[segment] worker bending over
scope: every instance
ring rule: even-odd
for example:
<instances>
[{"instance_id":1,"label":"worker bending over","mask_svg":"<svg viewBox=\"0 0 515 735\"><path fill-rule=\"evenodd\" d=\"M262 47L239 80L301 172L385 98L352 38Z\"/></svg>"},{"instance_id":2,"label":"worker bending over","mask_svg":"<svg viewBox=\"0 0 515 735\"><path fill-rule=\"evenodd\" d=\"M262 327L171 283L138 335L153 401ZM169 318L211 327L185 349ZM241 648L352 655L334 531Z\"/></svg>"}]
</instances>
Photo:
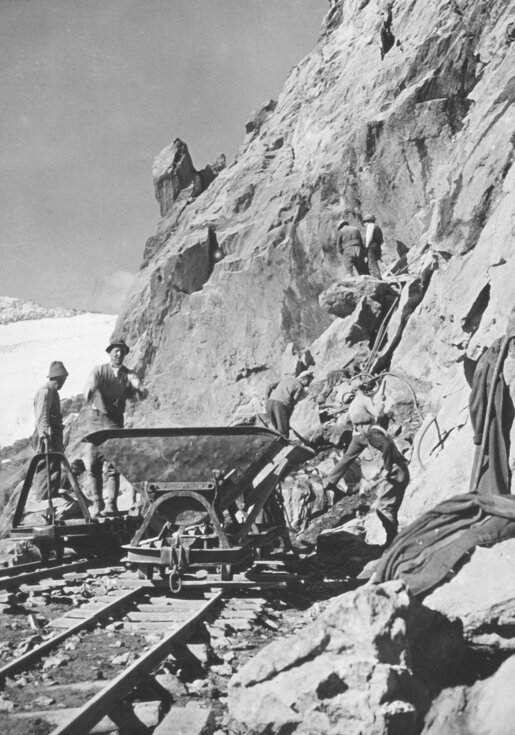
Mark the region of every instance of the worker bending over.
<instances>
[{"instance_id":1,"label":"worker bending over","mask_svg":"<svg viewBox=\"0 0 515 735\"><path fill-rule=\"evenodd\" d=\"M357 385L355 395L348 408L348 416L353 426L353 434L352 439L341 460L335 465L327 476L326 489L335 491L338 482L354 461L360 456L367 446L367 434L370 428L376 424L384 414L384 398L381 398L381 402L376 406L370 394L374 383L364 382Z\"/></svg>"},{"instance_id":2,"label":"worker bending over","mask_svg":"<svg viewBox=\"0 0 515 735\"><path fill-rule=\"evenodd\" d=\"M302 396L305 388L309 385L313 378L313 372L310 368L300 373L297 377L291 376L284 377L272 391L268 399L267 406L267 411L268 417L273 427L286 438L288 438L290 429L290 419L296 404Z\"/></svg>"}]
</instances>

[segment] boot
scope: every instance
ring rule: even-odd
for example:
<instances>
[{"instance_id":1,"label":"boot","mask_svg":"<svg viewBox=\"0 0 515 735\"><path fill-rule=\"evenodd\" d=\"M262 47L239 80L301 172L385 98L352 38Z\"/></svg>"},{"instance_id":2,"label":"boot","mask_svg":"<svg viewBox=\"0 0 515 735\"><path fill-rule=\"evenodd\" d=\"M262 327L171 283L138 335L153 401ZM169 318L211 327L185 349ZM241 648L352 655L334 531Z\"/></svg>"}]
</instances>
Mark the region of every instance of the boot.
<instances>
[{"instance_id":1,"label":"boot","mask_svg":"<svg viewBox=\"0 0 515 735\"><path fill-rule=\"evenodd\" d=\"M119 488L119 475L111 475L107 477L106 484L106 497L104 515L117 515L118 513L117 500Z\"/></svg>"},{"instance_id":2,"label":"boot","mask_svg":"<svg viewBox=\"0 0 515 735\"><path fill-rule=\"evenodd\" d=\"M102 497L102 486L97 477L93 473L89 473L89 495L93 502L89 508L90 517L95 518L101 516L104 509L104 503Z\"/></svg>"},{"instance_id":3,"label":"boot","mask_svg":"<svg viewBox=\"0 0 515 735\"><path fill-rule=\"evenodd\" d=\"M89 507L89 511L91 518L97 518L103 514L104 508L104 503L102 499L94 499L91 506Z\"/></svg>"}]
</instances>

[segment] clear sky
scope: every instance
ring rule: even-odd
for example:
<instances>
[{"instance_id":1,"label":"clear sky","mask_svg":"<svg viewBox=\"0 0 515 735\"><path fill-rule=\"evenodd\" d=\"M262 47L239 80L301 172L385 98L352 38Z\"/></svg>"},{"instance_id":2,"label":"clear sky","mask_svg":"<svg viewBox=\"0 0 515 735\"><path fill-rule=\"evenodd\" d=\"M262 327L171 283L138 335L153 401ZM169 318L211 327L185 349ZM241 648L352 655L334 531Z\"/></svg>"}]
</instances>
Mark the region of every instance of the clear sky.
<instances>
[{"instance_id":1,"label":"clear sky","mask_svg":"<svg viewBox=\"0 0 515 735\"><path fill-rule=\"evenodd\" d=\"M289 71L316 43L322 18L329 8L327 0L0 0L0 295L22 297L50 305L116 311L117 289L123 287L140 266L145 240L153 233L160 213L154 197L151 170L155 155L178 136L188 144L195 166L200 169L223 151L230 163L244 137L244 124L252 110L280 91Z\"/></svg>"}]
</instances>

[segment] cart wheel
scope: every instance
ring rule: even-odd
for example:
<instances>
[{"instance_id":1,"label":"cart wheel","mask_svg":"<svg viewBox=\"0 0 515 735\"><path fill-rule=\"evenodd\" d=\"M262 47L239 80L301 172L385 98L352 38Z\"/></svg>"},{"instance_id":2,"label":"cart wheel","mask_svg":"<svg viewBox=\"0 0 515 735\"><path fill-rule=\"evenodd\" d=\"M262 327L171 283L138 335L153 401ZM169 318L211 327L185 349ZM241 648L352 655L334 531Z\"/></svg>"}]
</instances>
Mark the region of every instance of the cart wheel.
<instances>
[{"instance_id":1,"label":"cart wheel","mask_svg":"<svg viewBox=\"0 0 515 735\"><path fill-rule=\"evenodd\" d=\"M154 571L154 566L150 564L144 564L139 566L138 564L137 573L139 579L143 579L152 580Z\"/></svg>"},{"instance_id":2,"label":"cart wheel","mask_svg":"<svg viewBox=\"0 0 515 735\"><path fill-rule=\"evenodd\" d=\"M223 564L220 568L220 580L223 581L230 581L233 579L233 575L232 566L229 564Z\"/></svg>"}]
</instances>

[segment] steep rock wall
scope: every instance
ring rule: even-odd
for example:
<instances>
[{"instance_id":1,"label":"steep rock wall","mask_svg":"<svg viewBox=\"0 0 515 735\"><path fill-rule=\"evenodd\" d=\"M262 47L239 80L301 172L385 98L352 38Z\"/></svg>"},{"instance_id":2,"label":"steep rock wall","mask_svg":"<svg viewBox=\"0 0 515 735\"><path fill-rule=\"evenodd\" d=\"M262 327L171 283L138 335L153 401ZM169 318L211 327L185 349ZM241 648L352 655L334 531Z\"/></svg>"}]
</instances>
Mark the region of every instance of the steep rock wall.
<instances>
[{"instance_id":1,"label":"steep rock wall","mask_svg":"<svg viewBox=\"0 0 515 735\"><path fill-rule=\"evenodd\" d=\"M119 321L119 329L135 347L132 358L145 375L152 397L137 408L133 421L150 424L220 422L280 372L281 359L289 344L301 349L314 343L318 351L317 379L342 366L359 347L346 345L345 320L328 316L317 297L343 275L335 241L336 224L343 213L358 226L365 209L374 211L386 235L385 260L391 264L406 247L410 272L417 275L432 257L439 266L414 314L409 317L392 357L392 368L415 384L424 410L438 414L450 436L439 453L427 454L427 470L419 473L406 508L415 514L433 493L416 493L434 482L441 494L462 490L472 450L463 407L468 394L462 364L504 331L514 295L513 118L515 51L504 35L512 12L506 0L396 0L393 6L394 47L381 59L379 43L382 3L351 0L338 4L326 17L317 47L292 70L277 101L269 101L251 115L238 156L194 201L168 198L156 233L147 244L145 260ZM453 450L466 448L455 471ZM211 257L214 245L225 255L218 263ZM399 381L391 380L391 392L405 390Z\"/></svg>"}]
</instances>

